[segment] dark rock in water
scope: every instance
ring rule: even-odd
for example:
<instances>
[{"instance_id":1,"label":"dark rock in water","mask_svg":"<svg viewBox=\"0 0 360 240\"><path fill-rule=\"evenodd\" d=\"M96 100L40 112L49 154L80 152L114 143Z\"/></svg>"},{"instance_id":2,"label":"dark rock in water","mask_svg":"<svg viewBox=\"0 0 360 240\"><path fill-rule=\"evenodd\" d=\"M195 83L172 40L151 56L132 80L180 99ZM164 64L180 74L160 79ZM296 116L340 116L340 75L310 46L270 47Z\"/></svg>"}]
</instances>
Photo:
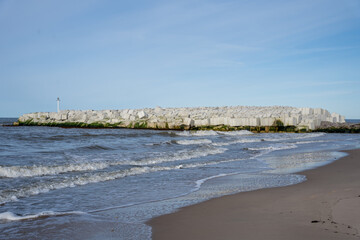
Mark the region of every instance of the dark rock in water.
<instances>
[{"instance_id":1,"label":"dark rock in water","mask_svg":"<svg viewBox=\"0 0 360 240\"><path fill-rule=\"evenodd\" d=\"M316 220L312 220L311 223L318 223L320 221Z\"/></svg>"},{"instance_id":2,"label":"dark rock in water","mask_svg":"<svg viewBox=\"0 0 360 240\"><path fill-rule=\"evenodd\" d=\"M360 125L359 123L353 124L355 123L335 123L324 121L322 121L320 125L320 126L315 129L316 132L338 133L360 133Z\"/></svg>"}]
</instances>

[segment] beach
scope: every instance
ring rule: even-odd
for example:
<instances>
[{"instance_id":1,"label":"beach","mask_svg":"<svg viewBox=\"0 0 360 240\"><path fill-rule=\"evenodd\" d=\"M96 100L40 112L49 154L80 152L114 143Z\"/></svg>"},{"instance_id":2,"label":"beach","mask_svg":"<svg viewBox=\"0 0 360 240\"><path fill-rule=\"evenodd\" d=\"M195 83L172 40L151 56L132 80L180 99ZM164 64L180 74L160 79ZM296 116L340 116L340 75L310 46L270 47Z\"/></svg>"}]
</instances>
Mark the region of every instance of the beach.
<instances>
[{"instance_id":1,"label":"beach","mask_svg":"<svg viewBox=\"0 0 360 240\"><path fill-rule=\"evenodd\" d=\"M299 184L283 187L263 189L249 192L244 192L209 200L202 203L182 208L177 212L152 219L148 223L152 228L152 236L153 240L162 239L235 239L278 239L359 239L360 221L360 174L360 149L345 151L349 155L322 167L298 173L306 176L307 180Z\"/></svg>"}]
</instances>

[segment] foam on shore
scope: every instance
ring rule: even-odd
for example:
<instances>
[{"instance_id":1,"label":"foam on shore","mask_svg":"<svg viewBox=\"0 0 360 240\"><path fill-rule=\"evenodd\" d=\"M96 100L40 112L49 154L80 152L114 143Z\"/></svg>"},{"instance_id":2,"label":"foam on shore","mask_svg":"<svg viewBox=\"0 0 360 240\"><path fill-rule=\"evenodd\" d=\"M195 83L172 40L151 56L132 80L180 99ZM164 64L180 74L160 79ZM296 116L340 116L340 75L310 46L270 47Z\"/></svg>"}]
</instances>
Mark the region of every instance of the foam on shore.
<instances>
[{"instance_id":1,"label":"foam on shore","mask_svg":"<svg viewBox=\"0 0 360 240\"><path fill-rule=\"evenodd\" d=\"M23 215L25 216L18 215L11 212L6 212L0 213L0 222L3 221L7 222L10 221L17 221L34 219L39 218L43 218L53 216L62 216L76 214L87 214L84 212L79 211L61 212L48 211L44 211L37 214Z\"/></svg>"}]
</instances>

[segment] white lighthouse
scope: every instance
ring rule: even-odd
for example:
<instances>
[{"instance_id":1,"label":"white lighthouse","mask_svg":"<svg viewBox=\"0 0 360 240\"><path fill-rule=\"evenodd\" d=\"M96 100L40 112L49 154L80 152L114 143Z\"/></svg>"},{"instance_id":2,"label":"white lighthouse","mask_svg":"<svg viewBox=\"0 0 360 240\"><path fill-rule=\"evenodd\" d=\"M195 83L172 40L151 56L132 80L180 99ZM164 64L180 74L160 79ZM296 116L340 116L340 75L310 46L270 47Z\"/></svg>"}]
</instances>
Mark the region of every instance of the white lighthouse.
<instances>
[{"instance_id":1,"label":"white lighthouse","mask_svg":"<svg viewBox=\"0 0 360 240\"><path fill-rule=\"evenodd\" d=\"M57 101L57 111L59 114L60 110L60 99L58 96Z\"/></svg>"}]
</instances>

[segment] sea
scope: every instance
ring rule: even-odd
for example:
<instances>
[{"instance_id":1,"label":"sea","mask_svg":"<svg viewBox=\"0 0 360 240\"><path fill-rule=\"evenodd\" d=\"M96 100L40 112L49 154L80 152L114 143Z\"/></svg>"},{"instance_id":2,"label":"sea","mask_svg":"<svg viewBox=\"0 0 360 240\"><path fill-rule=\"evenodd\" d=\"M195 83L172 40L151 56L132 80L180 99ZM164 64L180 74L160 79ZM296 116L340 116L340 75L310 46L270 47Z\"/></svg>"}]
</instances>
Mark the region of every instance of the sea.
<instances>
[{"instance_id":1,"label":"sea","mask_svg":"<svg viewBox=\"0 0 360 240\"><path fill-rule=\"evenodd\" d=\"M306 181L306 177L298 172L328 164L346 155L341 150L360 148L360 134L292 133L263 133L255 134L248 131L221 132L215 131L181 131L118 129L90 129L46 127L13 127L5 126L17 120L1 118L0 123L0 239L151 239L151 227L145 224L151 218L176 211L182 207L198 203L213 198L245 191L290 185Z\"/></svg>"}]
</instances>

